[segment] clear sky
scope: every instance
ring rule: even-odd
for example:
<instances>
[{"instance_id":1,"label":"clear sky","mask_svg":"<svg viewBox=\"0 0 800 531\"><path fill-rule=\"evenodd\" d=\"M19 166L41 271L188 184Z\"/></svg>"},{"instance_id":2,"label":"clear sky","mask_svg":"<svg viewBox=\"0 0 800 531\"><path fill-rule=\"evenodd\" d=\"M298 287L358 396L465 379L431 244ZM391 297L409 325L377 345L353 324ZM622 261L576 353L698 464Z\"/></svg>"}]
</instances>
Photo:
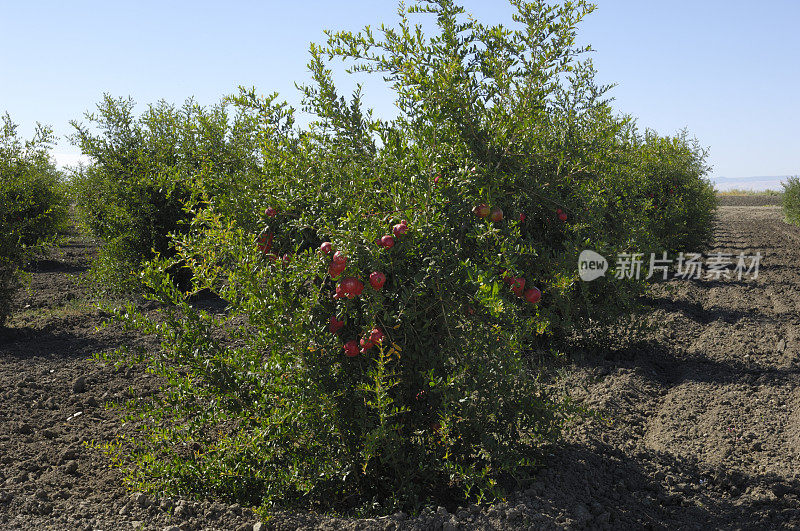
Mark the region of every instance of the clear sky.
<instances>
[{"instance_id":1,"label":"clear sky","mask_svg":"<svg viewBox=\"0 0 800 531\"><path fill-rule=\"evenodd\" d=\"M308 80L306 65L309 41L322 41L324 29L354 29L396 20L396 2L383 0L329 1L141 1L133 2L0 0L2 47L0 54L0 112L8 111L27 137L36 121L50 124L61 139L54 153L61 165L75 162L78 152L64 137L72 131L68 122L92 110L105 92L115 96L130 96L142 106L160 99L179 104L192 95L202 104L212 104L241 85L256 87L262 94L277 91L296 107L300 100L294 82ZM673 0L666 2L635 0L597 0L598 8L582 25L579 39L597 50L592 56L602 82L619 84L612 92L617 110L637 116L640 124L667 135L685 127L709 149L713 176L727 178L800 174L800 38L800 0ZM510 22L511 7L503 0L461 0L466 9L485 22ZM378 84L369 84L367 101L383 116L393 113L391 100Z\"/></svg>"}]
</instances>

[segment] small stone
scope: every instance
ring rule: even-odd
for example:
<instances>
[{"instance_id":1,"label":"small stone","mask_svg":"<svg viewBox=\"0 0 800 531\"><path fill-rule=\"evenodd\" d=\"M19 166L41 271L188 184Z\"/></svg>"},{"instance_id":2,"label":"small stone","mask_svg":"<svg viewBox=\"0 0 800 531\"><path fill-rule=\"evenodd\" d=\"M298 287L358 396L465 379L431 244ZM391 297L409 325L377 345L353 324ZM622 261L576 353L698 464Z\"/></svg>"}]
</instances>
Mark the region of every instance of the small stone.
<instances>
[{"instance_id":1,"label":"small stone","mask_svg":"<svg viewBox=\"0 0 800 531\"><path fill-rule=\"evenodd\" d=\"M263 523L261 522L256 522L252 527L252 531L265 531L265 527Z\"/></svg>"},{"instance_id":2,"label":"small stone","mask_svg":"<svg viewBox=\"0 0 800 531\"><path fill-rule=\"evenodd\" d=\"M771 486L772 491L777 497L781 498L790 492L791 492L790 486L785 483L776 483Z\"/></svg>"},{"instance_id":3,"label":"small stone","mask_svg":"<svg viewBox=\"0 0 800 531\"><path fill-rule=\"evenodd\" d=\"M68 461L64 466L64 472L68 474L74 474L77 472L78 468L78 464L77 462L73 460L74 461Z\"/></svg>"},{"instance_id":4,"label":"small stone","mask_svg":"<svg viewBox=\"0 0 800 531\"><path fill-rule=\"evenodd\" d=\"M443 524L442 531L457 531L458 527L458 524L454 518L452 518L449 520L444 522Z\"/></svg>"},{"instance_id":5,"label":"small stone","mask_svg":"<svg viewBox=\"0 0 800 531\"><path fill-rule=\"evenodd\" d=\"M73 383L72 389L74 393L82 393L86 391L86 378L83 376L79 376Z\"/></svg>"},{"instance_id":6,"label":"small stone","mask_svg":"<svg viewBox=\"0 0 800 531\"><path fill-rule=\"evenodd\" d=\"M144 493L135 493L132 497L132 502L139 506L141 508L145 509L150 506L151 502L150 498Z\"/></svg>"},{"instance_id":7,"label":"small stone","mask_svg":"<svg viewBox=\"0 0 800 531\"><path fill-rule=\"evenodd\" d=\"M436 511L436 513L438 516L445 517L449 516L449 514L446 508L439 506Z\"/></svg>"},{"instance_id":8,"label":"small stone","mask_svg":"<svg viewBox=\"0 0 800 531\"><path fill-rule=\"evenodd\" d=\"M611 516L609 512L604 512L599 515L595 518L594 523L599 526L606 525L609 521Z\"/></svg>"},{"instance_id":9,"label":"small stone","mask_svg":"<svg viewBox=\"0 0 800 531\"><path fill-rule=\"evenodd\" d=\"M573 512L577 519L582 520L589 516L590 513L588 508L582 503L579 503L575 505Z\"/></svg>"},{"instance_id":10,"label":"small stone","mask_svg":"<svg viewBox=\"0 0 800 531\"><path fill-rule=\"evenodd\" d=\"M28 435L32 433L33 429L31 425L27 423L24 422L19 425L18 425L14 431L17 433L24 435Z\"/></svg>"}]
</instances>

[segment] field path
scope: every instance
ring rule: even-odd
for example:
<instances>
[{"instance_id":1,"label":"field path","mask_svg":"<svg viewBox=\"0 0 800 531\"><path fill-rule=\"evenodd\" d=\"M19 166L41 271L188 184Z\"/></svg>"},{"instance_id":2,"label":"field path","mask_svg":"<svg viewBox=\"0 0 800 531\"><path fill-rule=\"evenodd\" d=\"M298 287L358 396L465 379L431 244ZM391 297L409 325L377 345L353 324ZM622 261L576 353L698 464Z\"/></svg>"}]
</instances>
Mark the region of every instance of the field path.
<instances>
[{"instance_id":1,"label":"field path","mask_svg":"<svg viewBox=\"0 0 800 531\"><path fill-rule=\"evenodd\" d=\"M721 206L712 253L762 255L758 279L672 280L656 285L649 297L651 330L637 339L622 331L616 348L573 352L561 385L578 401L600 416L575 421L564 442L550 449L546 466L528 488L491 507L439 508L412 518L399 514L368 520L340 519L310 514L275 514L267 528L384 529L640 529L775 529L800 527L800 229L783 224L779 207ZM91 297L78 281L95 247L76 236L56 254L33 265L30 289L20 293L18 312L0 339L0 529L252 529L257 519L250 511L221 502L142 497L126 491L117 472L91 444L105 442L125 428L116 414L101 404L121 400L154 387L146 376L133 370L119 371L87 358L92 354L137 339L112 328L96 329L104 317L91 305Z\"/></svg>"},{"instance_id":2,"label":"field path","mask_svg":"<svg viewBox=\"0 0 800 531\"><path fill-rule=\"evenodd\" d=\"M800 267L800 229L784 224L779 207L720 207L713 253L762 255L758 279L671 280L654 288L651 300L655 330L644 340L607 353L599 360L594 352L583 356L570 380L573 395L604 415L609 427L595 421L579 425L571 437L574 444L565 448L539 480L537 490L560 493L547 508L549 519L569 527L628 527L651 526L658 528L794 528L800 525Z\"/></svg>"}]
</instances>

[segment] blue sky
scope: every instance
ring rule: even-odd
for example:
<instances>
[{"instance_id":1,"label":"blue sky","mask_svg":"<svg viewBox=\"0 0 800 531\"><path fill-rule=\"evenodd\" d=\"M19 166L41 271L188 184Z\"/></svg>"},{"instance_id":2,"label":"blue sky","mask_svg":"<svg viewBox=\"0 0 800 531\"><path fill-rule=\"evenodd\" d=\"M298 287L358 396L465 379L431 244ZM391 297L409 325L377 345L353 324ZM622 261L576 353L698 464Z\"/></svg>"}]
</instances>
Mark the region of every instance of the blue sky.
<instances>
[{"instance_id":1,"label":"blue sky","mask_svg":"<svg viewBox=\"0 0 800 531\"><path fill-rule=\"evenodd\" d=\"M50 124L62 139L54 152L60 163L75 162L78 152L63 136L72 132L68 122L93 109L105 91L115 96L132 96L141 106L162 99L179 104L192 95L202 104L212 104L241 85L254 86L262 93L277 91L295 106L300 102L293 82L309 79L306 69L308 42L323 40L323 29L358 29L366 24L393 23L397 4L392 1L235 1L224 2L186 1L159 2L37 1L0 0L0 23L3 30L3 51L0 55L0 112L8 111L27 136L36 121ZM640 125L667 134L685 128L710 150L711 176L728 178L800 174L800 67L800 40L795 36L800 18L800 2L793 0L718 0L653 2L638 0L597 0L598 8L583 24L578 38L597 50L592 56L602 82L619 84L612 92L617 110L637 116ZM486 22L511 22L509 4L500 0L462 0L467 10ZM389 96L377 82L367 84L368 102L383 116L393 112Z\"/></svg>"}]
</instances>

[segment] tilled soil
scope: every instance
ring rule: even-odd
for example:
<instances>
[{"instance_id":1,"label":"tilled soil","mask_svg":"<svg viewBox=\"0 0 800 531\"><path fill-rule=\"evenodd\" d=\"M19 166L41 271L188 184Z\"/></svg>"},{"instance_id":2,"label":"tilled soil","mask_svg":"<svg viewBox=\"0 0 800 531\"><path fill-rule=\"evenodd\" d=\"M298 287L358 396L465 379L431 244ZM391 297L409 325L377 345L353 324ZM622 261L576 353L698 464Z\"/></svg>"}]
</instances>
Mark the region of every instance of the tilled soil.
<instances>
[{"instance_id":1,"label":"tilled soil","mask_svg":"<svg viewBox=\"0 0 800 531\"><path fill-rule=\"evenodd\" d=\"M621 342L622 347L595 352L574 352L562 384L575 399L600 415L577 421L561 444L551 448L546 465L530 488L492 506L468 506L451 513L434 507L415 517L398 514L367 520L340 519L310 514L274 514L263 528L383 529L654 528L672 529L731 528L771 529L800 527L800 261L800 229L784 224L778 207L721 207L713 252L762 254L759 278L736 280L671 280L655 286L649 299L653 329L644 340ZM20 309L0 339L0 529L259 529L258 519L250 510L213 500L196 501L151 497L126 491L117 472L93 443L108 441L125 428L116 412L102 405L128 397L130 385L139 392L154 387L145 376L133 370L119 371L88 358L93 353L138 340L110 327L96 330L103 318L77 280L92 255L92 243L76 238L48 259L34 264L30 289L20 294Z\"/></svg>"},{"instance_id":2,"label":"tilled soil","mask_svg":"<svg viewBox=\"0 0 800 531\"><path fill-rule=\"evenodd\" d=\"M718 201L721 206L781 206L783 200L782 195L757 195L718 195Z\"/></svg>"}]
</instances>

